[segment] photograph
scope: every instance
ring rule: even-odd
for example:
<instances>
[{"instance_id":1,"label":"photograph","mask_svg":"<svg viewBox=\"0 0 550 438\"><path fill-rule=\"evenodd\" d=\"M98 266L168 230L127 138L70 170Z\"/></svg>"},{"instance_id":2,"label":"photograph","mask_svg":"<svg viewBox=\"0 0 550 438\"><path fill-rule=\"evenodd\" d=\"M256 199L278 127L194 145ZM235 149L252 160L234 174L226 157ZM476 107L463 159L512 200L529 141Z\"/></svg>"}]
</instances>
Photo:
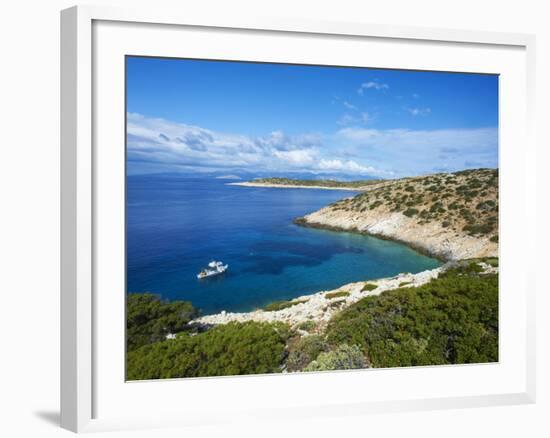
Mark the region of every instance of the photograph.
<instances>
[{"instance_id":1,"label":"photograph","mask_svg":"<svg viewBox=\"0 0 550 438\"><path fill-rule=\"evenodd\" d=\"M447 366L499 362L499 74L409 70L345 65L317 65L125 55L125 179L126 381L163 379L316 372L426 366Z\"/></svg>"}]
</instances>

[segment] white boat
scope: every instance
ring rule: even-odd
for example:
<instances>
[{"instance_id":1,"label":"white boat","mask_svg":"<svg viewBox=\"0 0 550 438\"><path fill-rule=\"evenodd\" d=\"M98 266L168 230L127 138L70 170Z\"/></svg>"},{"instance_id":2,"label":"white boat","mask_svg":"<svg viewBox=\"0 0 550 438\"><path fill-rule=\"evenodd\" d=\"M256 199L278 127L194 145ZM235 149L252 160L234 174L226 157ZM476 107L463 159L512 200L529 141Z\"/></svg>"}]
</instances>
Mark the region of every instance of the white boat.
<instances>
[{"instance_id":1,"label":"white boat","mask_svg":"<svg viewBox=\"0 0 550 438\"><path fill-rule=\"evenodd\" d=\"M198 279L202 279L208 277L219 275L225 272L229 268L228 264L224 264L220 261L211 261L208 265L208 267L202 270L197 276Z\"/></svg>"}]
</instances>

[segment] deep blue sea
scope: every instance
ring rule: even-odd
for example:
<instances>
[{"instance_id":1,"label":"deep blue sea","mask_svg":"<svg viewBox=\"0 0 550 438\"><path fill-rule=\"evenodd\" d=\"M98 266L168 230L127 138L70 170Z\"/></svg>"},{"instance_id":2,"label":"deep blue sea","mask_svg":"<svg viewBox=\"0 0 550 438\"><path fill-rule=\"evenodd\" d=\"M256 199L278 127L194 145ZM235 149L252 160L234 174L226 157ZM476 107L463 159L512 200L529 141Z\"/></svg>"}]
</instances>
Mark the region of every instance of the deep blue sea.
<instances>
[{"instance_id":1,"label":"deep blue sea","mask_svg":"<svg viewBox=\"0 0 550 438\"><path fill-rule=\"evenodd\" d=\"M153 292L169 300L189 300L205 314L222 311L249 311L274 301L290 299L302 295L335 288L349 282L391 276L401 272L417 272L439 266L439 261L420 254L401 244L356 234L305 228L294 225L291 220L355 193L333 190L254 188L227 185L228 181L213 178L201 179L157 175L153 176L129 176L127 182L127 292ZM218 277L198 280L195 275L213 258L229 264L229 271Z\"/></svg>"}]
</instances>

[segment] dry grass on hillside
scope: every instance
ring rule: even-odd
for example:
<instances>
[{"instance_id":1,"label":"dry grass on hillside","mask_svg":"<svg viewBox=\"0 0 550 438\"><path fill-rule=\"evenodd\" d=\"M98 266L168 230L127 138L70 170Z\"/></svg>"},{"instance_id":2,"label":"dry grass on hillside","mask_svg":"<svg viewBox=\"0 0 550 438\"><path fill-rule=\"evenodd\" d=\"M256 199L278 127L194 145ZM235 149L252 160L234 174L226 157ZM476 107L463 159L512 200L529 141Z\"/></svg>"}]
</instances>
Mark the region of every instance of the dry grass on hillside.
<instances>
[{"instance_id":1,"label":"dry grass on hillside","mask_svg":"<svg viewBox=\"0 0 550 438\"><path fill-rule=\"evenodd\" d=\"M498 169L476 169L449 173L442 173L421 177L407 178L384 182L371 187L366 191L351 198L341 200L331 205L332 210L341 210L349 212L364 213L370 210L376 210L380 212L400 212L406 216L415 218L421 226L436 220L445 228L475 236L491 236L492 242L498 242Z\"/></svg>"}]
</instances>

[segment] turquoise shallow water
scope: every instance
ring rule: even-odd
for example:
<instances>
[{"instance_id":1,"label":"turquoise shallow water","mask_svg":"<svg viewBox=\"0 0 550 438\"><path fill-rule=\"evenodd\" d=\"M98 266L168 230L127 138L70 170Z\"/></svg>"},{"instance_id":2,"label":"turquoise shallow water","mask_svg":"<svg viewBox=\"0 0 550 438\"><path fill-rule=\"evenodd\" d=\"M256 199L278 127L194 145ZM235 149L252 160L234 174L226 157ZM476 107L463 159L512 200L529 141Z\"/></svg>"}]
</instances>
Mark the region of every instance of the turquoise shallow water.
<instances>
[{"instance_id":1,"label":"turquoise shallow water","mask_svg":"<svg viewBox=\"0 0 550 438\"><path fill-rule=\"evenodd\" d=\"M391 276L401 272L416 272L440 266L437 260L420 254L401 244L366 236L299 227L293 224L292 220L344 197L353 196L352 192L326 190L255 188L226 185L227 181L212 179L195 179L170 176L129 176L128 180L127 215L127 292L154 292L169 300L189 300L205 314L227 311L249 311L273 301L289 299L302 295L335 288L349 282ZM231 266L225 275L199 281L195 275L212 259L221 260Z\"/></svg>"}]
</instances>

